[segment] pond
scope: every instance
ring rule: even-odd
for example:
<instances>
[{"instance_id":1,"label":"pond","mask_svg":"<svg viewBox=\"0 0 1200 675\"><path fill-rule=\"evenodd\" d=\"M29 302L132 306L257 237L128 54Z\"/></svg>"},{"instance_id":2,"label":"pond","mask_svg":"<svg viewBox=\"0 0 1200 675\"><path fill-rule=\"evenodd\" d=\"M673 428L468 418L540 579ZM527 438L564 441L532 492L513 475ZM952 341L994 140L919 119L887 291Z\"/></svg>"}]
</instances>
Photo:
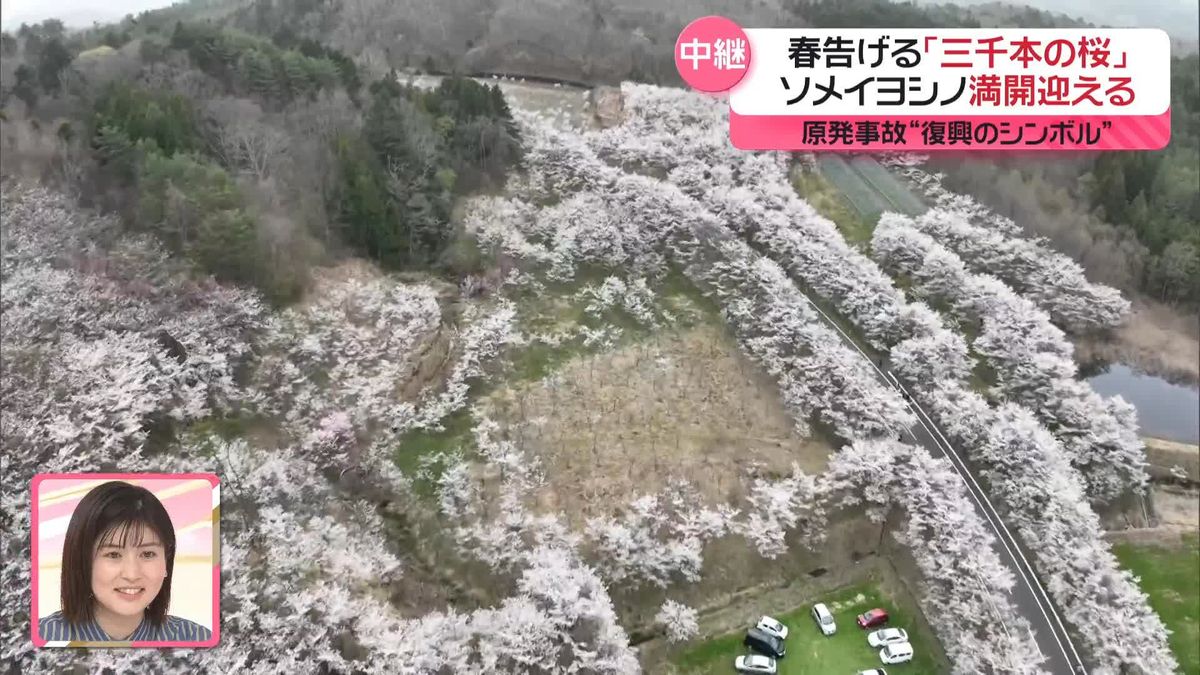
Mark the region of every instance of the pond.
<instances>
[{"instance_id":1,"label":"pond","mask_svg":"<svg viewBox=\"0 0 1200 675\"><path fill-rule=\"evenodd\" d=\"M1200 390L1187 386L1173 384L1161 378L1139 373L1124 364L1116 363L1109 366L1105 372L1087 380L1097 392L1105 396L1120 395L1137 409L1142 435L1187 443L1200 443Z\"/></svg>"}]
</instances>

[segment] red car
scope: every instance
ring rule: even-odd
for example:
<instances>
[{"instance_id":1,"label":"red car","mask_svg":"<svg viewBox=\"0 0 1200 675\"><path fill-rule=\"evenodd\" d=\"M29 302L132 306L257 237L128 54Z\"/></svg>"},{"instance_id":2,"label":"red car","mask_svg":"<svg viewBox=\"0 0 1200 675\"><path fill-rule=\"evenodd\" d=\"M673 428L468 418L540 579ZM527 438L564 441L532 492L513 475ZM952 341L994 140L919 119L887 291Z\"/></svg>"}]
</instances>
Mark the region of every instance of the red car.
<instances>
[{"instance_id":1,"label":"red car","mask_svg":"<svg viewBox=\"0 0 1200 675\"><path fill-rule=\"evenodd\" d=\"M857 624L864 629L875 627L885 624L889 619L887 611L881 608L875 608L857 616Z\"/></svg>"}]
</instances>

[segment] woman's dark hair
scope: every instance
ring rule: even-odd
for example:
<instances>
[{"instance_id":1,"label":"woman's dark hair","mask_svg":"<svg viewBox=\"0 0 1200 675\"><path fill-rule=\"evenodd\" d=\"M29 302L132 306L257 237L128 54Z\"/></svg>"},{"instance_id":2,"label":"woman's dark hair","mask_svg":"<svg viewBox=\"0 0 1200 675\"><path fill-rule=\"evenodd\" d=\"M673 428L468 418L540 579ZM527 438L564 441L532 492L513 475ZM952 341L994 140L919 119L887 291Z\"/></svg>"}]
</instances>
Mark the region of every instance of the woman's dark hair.
<instances>
[{"instance_id":1,"label":"woman's dark hair","mask_svg":"<svg viewBox=\"0 0 1200 675\"><path fill-rule=\"evenodd\" d=\"M119 546L140 545L141 541L126 541L144 531L143 526L157 535L165 550L167 575L158 594L146 609L146 616L159 626L165 623L169 604L176 544L174 528L166 509L154 494L145 488L119 481L111 481L96 487L82 498L72 514L63 545L61 588L61 611L68 623L77 624L95 619L91 582L94 556L98 543L113 543Z\"/></svg>"}]
</instances>

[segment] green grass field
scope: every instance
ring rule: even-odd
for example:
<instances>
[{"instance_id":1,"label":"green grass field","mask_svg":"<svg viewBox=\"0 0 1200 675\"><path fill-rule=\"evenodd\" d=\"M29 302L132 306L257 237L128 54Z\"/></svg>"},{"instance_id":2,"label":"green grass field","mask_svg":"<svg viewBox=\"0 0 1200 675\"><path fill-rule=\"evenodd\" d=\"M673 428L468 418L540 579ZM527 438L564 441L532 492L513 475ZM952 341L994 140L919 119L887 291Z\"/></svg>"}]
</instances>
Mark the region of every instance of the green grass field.
<instances>
[{"instance_id":1,"label":"green grass field","mask_svg":"<svg viewBox=\"0 0 1200 675\"><path fill-rule=\"evenodd\" d=\"M853 157L849 162L851 166L864 180L870 186L879 193L893 210L910 215L919 215L928 209L923 202L904 184L894 175L881 165L873 157L861 156Z\"/></svg>"},{"instance_id":2,"label":"green grass field","mask_svg":"<svg viewBox=\"0 0 1200 675\"><path fill-rule=\"evenodd\" d=\"M810 171L797 168L792 173L792 184L798 195L807 201L819 213L835 223L848 241L858 243L869 242L873 231L873 224L867 221L844 194L819 171Z\"/></svg>"},{"instance_id":3,"label":"green grass field","mask_svg":"<svg viewBox=\"0 0 1200 675\"><path fill-rule=\"evenodd\" d=\"M1114 551L1123 567L1139 577L1142 589L1149 595L1151 605L1172 632L1169 641L1184 675L1200 675L1200 570L1200 535L1192 534L1184 537L1184 544L1180 546L1122 544L1114 545Z\"/></svg>"},{"instance_id":4,"label":"green grass field","mask_svg":"<svg viewBox=\"0 0 1200 675\"><path fill-rule=\"evenodd\" d=\"M859 156L849 158L825 153L817 158L817 171L794 170L792 174L792 181L797 193L821 213L835 222L848 241L860 243L869 242L879 215L885 211L893 211L917 216L927 210L923 201L895 176L871 157Z\"/></svg>"},{"instance_id":5,"label":"green grass field","mask_svg":"<svg viewBox=\"0 0 1200 675\"><path fill-rule=\"evenodd\" d=\"M826 153L818 156L817 165L823 177L842 193L858 213L872 228L881 213L895 208L851 166L847 160L840 156Z\"/></svg>"},{"instance_id":6,"label":"green grass field","mask_svg":"<svg viewBox=\"0 0 1200 675\"><path fill-rule=\"evenodd\" d=\"M877 606L887 609L890 615L888 626L907 629L915 654L913 661L904 664L884 666L889 674L931 675L939 672L932 650L935 641L916 625L913 611L886 598L875 585L862 585L841 589L825 595L817 601L826 603L834 614L838 629L835 635L826 638L820 633L809 613L811 604L775 618L788 625L787 654L779 663L780 675L851 675L865 669L882 666L877 650L868 646L866 638L868 631L859 628L855 622L855 615ZM733 663L736 656L747 653L742 644L744 630L708 641L673 658L677 672L692 674L726 674L734 672Z\"/></svg>"}]
</instances>

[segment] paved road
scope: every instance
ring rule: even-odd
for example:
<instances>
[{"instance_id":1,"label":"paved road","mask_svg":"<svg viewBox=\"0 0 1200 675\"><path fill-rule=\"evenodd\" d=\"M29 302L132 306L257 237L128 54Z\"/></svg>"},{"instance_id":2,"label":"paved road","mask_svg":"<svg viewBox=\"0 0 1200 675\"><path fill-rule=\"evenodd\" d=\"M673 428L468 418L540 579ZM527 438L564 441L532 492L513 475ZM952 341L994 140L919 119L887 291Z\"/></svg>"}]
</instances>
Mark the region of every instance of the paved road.
<instances>
[{"instance_id":1,"label":"paved road","mask_svg":"<svg viewBox=\"0 0 1200 675\"><path fill-rule=\"evenodd\" d=\"M1055 675L1083 675L1087 671L1067 632L1064 624L1030 565L1027 556L998 515L973 473L949 441L920 406L908 395L904 388L887 369L887 363L878 364L818 306L809 300L810 304L843 339L846 343L866 359L882 382L904 393L910 407L919 420L919 424L902 432L907 439L924 447L935 457L947 457L962 478L978 515L996 535L995 549L1000 559L1011 571L1016 582L1010 593L1014 605L1032 627L1037 644L1047 659L1043 667Z\"/></svg>"},{"instance_id":2,"label":"paved road","mask_svg":"<svg viewBox=\"0 0 1200 675\"><path fill-rule=\"evenodd\" d=\"M1027 557L998 515L970 469L926 413L909 397L900 383L886 371L886 363L878 364L825 312L802 293L807 301L832 329L836 331L847 345L856 351L869 363L881 382L904 393L919 423L903 432L911 442L923 446L935 457L947 457L966 485L968 493L978 515L996 537L994 548L1001 562L1008 567L1016 583L1009 592L1015 608L1028 622L1034 633L1033 637L1046 659L1042 667L1054 675L1086 675L1087 671L1069 637L1064 625L1028 562ZM692 232L701 240L718 240L738 236L722 227L716 230L701 230Z\"/></svg>"},{"instance_id":3,"label":"paved road","mask_svg":"<svg viewBox=\"0 0 1200 675\"><path fill-rule=\"evenodd\" d=\"M1047 658L1045 667L1056 675L1079 675L1087 671L1058 614L1028 561L1028 556L997 514L970 468L924 410L908 396L909 405L920 421L916 427L903 431L909 440L920 444L935 456L948 458L963 479L977 511L997 537L996 551L1003 563L1010 568L1018 583L1011 592L1013 603L1034 629L1036 641ZM815 308L842 337L844 341L870 362L877 375L884 383L905 393L904 388L887 369L887 363L876 364L853 339L814 304ZM914 194L915 202L910 205L898 205L886 192L872 182L860 168L853 166L852 171L895 211L916 215L925 210L919 197ZM872 158L859 157L859 161L876 161Z\"/></svg>"}]
</instances>

